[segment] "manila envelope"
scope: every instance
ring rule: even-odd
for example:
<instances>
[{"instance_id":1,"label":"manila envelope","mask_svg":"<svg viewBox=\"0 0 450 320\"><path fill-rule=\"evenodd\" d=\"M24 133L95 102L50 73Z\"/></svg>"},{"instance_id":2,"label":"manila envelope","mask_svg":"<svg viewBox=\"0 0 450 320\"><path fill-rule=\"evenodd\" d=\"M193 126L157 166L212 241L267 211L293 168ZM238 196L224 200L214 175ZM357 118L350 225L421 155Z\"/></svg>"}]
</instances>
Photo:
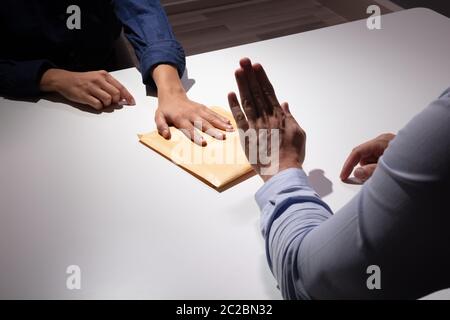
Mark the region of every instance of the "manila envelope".
<instances>
[{"instance_id":1,"label":"manila envelope","mask_svg":"<svg viewBox=\"0 0 450 320\"><path fill-rule=\"evenodd\" d=\"M207 142L207 146L203 147L195 144L189 139L177 128L170 127L171 136L171 140L166 140L155 131L147 134L139 135L140 142L147 146L184 169L194 176L220 192L225 190L241 182L254 175L254 172L246 157L241 145L239 135L236 124L232 115L228 112L219 107L213 107L210 109L229 119L235 128L235 132L226 132L226 140L218 140L204 133L201 133Z\"/></svg>"}]
</instances>

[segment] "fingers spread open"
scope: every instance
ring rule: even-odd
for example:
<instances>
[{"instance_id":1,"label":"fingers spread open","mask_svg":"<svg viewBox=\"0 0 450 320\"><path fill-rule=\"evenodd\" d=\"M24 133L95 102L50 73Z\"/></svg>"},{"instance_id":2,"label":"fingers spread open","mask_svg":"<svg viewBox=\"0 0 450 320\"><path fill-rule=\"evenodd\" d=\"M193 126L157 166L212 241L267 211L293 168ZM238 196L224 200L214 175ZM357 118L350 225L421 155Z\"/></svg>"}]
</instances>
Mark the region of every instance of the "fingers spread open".
<instances>
[{"instance_id":1,"label":"fingers spread open","mask_svg":"<svg viewBox=\"0 0 450 320\"><path fill-rule=\"evenodd\" d=\"M158 133L166 139L170 139L171 136L168 124L163 113L159 111L157 111L155 115L155 120L157 127Z\"/></svg>"},{"instance_id":2,"label":"fingers spread open","mask_svg":"<svg viewBox=\"0 0 450 320\"><path fill-rule=\"evenodd\" d=\"M216 128L226 131L233 131L233 127L231 124L230 120L226 118L207 108L206 107L200 115Z\"/></svg>"},{"instance_id":3,"label":"fingers spread open","mask_svg":"<svg viewBox=\"0 0 450 320\"><path fill-rule=\"evenodd\" d=\"M199 119L194 121L194 127L202 131L216 139L221 140L225 140L226 137L224 133L217 129L210 123L205 119Z\"/></svg>"},{"instance_id":4,"label":"fingers spread open","mask_svg":"<svg viewBox=\"0 0 450 320\"><path fill-rule=\"evenodd\" d=\"M249 129L249 125L245 116L242 110L235 93L233 92L228 95L228 103L234 118L239 129L246 131Z\"/></svg>"},{"instance_id":5,"label":"fingers spread open","mask_svg":"<svg viewBox=\"0 0 450 320\"><path fill-rule=\"evenodd\" d=\"M182 122L180 127L179 128L189 139L195 143L200 146L206 146L206 141L201 134L197 132L193 125L190 121L186 120Z\"/></svg>"},{"instance_id":6,"label":"fingers spread open","mask_svg":"<svg viewBox=\"0 0 450 320\"><path fill-rule=\"evenodd\" d=\"M121 99L125 99L128 104L130 105L134 105L136 104L134 98L124 86L118 81L108 73L106 76L106 80L117 89L118 89L121 95Z\"/></svg>"},{"instance_id":7,"label":"fingers spread open","mask_svg":"<svg viewBox=\"0 0 450 320\"><path fill-rule=\"evenodd\" d=\"M229 119L215 112L208 108L205 108L206 112L212 115L217 118L221 121L225 123L226 124L231 125L231 123Z\"/></svg>"}]
</instances>

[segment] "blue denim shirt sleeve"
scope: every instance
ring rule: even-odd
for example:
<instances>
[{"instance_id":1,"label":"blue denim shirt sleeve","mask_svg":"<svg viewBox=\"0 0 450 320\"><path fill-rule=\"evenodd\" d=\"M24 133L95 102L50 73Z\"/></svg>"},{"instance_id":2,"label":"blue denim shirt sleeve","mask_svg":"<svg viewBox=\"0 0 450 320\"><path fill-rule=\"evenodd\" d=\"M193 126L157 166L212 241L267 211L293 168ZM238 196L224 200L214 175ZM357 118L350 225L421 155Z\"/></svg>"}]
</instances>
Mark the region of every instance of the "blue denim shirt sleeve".
<instances>
[{"instance_id":1,"label":"blue denim shirt sleeve","mask_svg":"<svg viewBox=\"0 0 450 320\"><path fill-rule=\"evenodd\" d=\"M179 76L182 77L185 69L185 53L180 43L176 40L164 10L158 0L114 0L113 3L116 14L124 27L124 31L126 36L133 46L140 63L140 69L144 83L156 89L156 85L151 75L153 68L160 64L170 64L177 68Z\"/></svg>"}]
</instances>

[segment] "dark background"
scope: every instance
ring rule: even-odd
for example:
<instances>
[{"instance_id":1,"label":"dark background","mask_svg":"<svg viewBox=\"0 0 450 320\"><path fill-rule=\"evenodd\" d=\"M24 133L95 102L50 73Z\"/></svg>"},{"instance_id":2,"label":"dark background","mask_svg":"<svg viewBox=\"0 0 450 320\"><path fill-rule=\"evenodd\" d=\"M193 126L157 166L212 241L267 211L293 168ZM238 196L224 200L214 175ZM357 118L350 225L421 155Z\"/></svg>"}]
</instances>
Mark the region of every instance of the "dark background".
<instances>
[{"instance_id":1,"label":"dark background","mask_svg":"<svg viewBox=\"0 0 450 320\"><path fill-rule=\"evenodd\" d=\"M432 9L445 15L450 18L450 1L448 0L390 0L393 2L406 9L410 8L419 7L424 7Z\"/></svg>"},{"instance_id":2,"label":"dark background","mask_svg":"<svg viewBox=\"0 0 450 320\"><path fill-rule=\"evenodd\" d=\"M369 5L376 4L380 6L382 14L386 14L396 11L417 7L426 7L450 17L450 0L391 0L391 6L382 1L372 0L160 0L166 10L176 36L185 49L187 55L191 55L273 38L327 27L343 23L367 18L366 10ZM392 4L396 5L394 9Z\"/></svg>"}]
</instances>

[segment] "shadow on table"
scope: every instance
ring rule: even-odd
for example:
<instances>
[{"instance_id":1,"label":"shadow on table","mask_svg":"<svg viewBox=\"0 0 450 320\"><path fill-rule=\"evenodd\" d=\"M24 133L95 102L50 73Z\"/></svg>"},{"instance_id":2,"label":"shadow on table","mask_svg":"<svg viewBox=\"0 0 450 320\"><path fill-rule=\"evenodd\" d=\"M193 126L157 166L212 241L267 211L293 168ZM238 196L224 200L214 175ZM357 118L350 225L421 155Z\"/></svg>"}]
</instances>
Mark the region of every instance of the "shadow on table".
<instances>
[{"instance_id":1,"label":"shadow on table","mask_svg":"<svg viewBox=\"0 0 450 320\"><path fill-rule=\"evenodd\" d=\"M20 97L20 98L1 95L0 97L13 101L20 102L36 103L42 100L68 105L83 112L87 112L93 114L110 113L123 108L123 105L118 104L112 105L108 107L101 110L96 110L88 105L84 105L79 103L73 102L56 93L49 93L42 96L34 97Z\"/></svg>"},{"instance_id":2,"label":"shadow on table","mask_svg":"<svg viewBox=\"0 0 450 320\"><path fill-rule=\"evenodd\" d=\"M46 100L51 102L62 103L70 106L83 112L87 112L93 114L111 113L115 111L123 108L123 105L119 104L112 105L108 107L101 110L96 110L90 106L70 101L59 94L55 93L50 93L42 96L34 97L23 97L19 98L1 95L0 96L6 99L19 102L22 101L33 103L36 103L40 100ZM195 79L190 79L188 74L188 70L186 69L181 80L183 87L187 93L195 84ZM152 88L146 85L146 95L149 96L157 97L157 92Z\"/></svg>"},{"instance_id":3,"label":"shadow on table","mask_svg":"<svg viewBox=\"0 0 450 320\"><path fill-rule=\"evenodd\" d=\"M74 102L71 101L58 94L49 94L44 96L40 99L44 100L51 101L49 102L62 103L68 105L79 110L83 112L87 112L93 114L111 113L115 111L115 110L119 110L123 108L123 105L117 104L112 105L108 107L104 108L100 110L97 110L90 106Z\"/></svg>"},{"instance_id":4,"label":"shadow on table","mask_svg":"<svg viewBox=\"0 0 450 320\"><path fill-rule=\"evenodd\" d=\"M40 97L20 97L22 98L13 97L6 95L0 95L0 97L9 100L19 102L24 101L22 102L36 103L42 98Z\"/></svg>"},{"instance_id":5,"label":"shadow on table","mask_svg":"<svg viewBox=\"0 0 450 320\"><path fill-rule=\"evenodd\" d=\"M310 171L308 175L308 179L312 188L316 191L319 196L323 198L324 197L332 193L333 191L333 183L326 176L325 178L325 174L324 170L320 169L315 169L311 171Z\"/></svg>"},{"instance_id":6,"label":"shadow on table","mask_svg":"<svg viewBox=\"0 0 450 320\"><path fill-rule=\"evenodd\" d=\"M22 102L36 103L42 100L47 101L64 104L69 106L80 111L98 115L106 113L111 113L117 110L123 109L124 106L119 104L112 105L108 107L104 108L100 110L97 110L92 107L71 101L56 93L51 93L43 96L30 98L22 98L24 97L19 98L4 96L0 96L6 99L13 101L19 102L24 101Z\"/></svg>"}]
</instances>

